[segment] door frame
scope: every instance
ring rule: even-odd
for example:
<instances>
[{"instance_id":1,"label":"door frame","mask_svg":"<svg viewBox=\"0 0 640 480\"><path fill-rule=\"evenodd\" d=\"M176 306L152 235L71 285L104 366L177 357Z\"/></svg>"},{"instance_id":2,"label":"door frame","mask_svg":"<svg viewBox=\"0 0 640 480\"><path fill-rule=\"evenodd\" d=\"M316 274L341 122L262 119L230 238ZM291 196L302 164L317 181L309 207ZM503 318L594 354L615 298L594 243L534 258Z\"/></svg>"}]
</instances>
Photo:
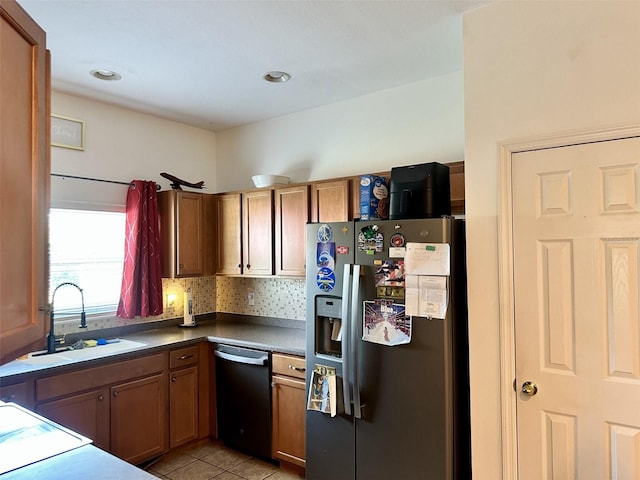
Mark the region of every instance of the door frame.
<instances>
[{"instance_id":1,"label":"door frame","mask_svg":"<svg viewBox=\"0 0 640 480\"><path fill-rule=\"evenodd\" d=\"M516 480L518 476L517 433L517 399L515 387L516 378L514 292L513 251L513 236L512 165L514 154L523 152L635 137L640 137L640 125L633 124L521 138L498 141L499 170L498 175L498 274L500 351L500 369L502 478L506 480Z\"/></svg>"}]
</instances>

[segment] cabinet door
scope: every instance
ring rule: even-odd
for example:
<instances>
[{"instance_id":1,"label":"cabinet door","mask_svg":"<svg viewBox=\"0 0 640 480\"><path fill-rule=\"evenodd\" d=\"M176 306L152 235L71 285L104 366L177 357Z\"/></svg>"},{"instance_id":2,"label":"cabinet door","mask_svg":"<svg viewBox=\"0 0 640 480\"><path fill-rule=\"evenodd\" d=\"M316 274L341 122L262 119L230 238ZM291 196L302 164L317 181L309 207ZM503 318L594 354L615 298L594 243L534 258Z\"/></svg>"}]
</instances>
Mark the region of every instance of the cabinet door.
<instances>
[{"instance_id":1,"label":"cabinet door","mask_svg":"<svg viewBox=\"0 0 640 480\"><path fill-rule=\"evenodd\" d=\"M158 200L161 223L161 232L163 244L162 249L162 260L163 276L171 278L178 277L197 276L203 274L203 244L204 228L203 205L203 194L173 190L160 193Z\"/></svg>"},{"instance_id":2,"label":"cabinet door","mask_svg":"<svg viewBox=\"0 0 640 480\"><path fill-rule=\"evenodd\" d=\"M167 435L166 427L168 422L166 407L166 373L143 378L111 387L111 453L132 464L137 464L165 452Z\"/></svg>"},{"instance_id":3,"label":"cabinet door","mask_svg":"<svg viewBox=\"0 0 640 480\"><path fill-rule=\"evenodd\" d=\"M305 391L305 381L278 375L273 375L272 380L273 422L272 433L273 437L272 442L273 457L303 467L305 466L305 410L306 406Z\"/></svg>"},{"instance_id":4,"label":"cabinet door","mask_svg":"<svg viewBox=\"0 0 640 480\"><path fill-rule=\"evenodd\" d=\"M343 180L315 183L312 187L312 222L329 222L346 221L350 220L350 204L351 200L350 193L350 182L348 178Z\"/></svg>"},{"instance_id":5,"label":"cabinet door","mask_svg":"<svg viewBox=\"0 0 640 480\"><path fill-rule=\"evenodd\" d=\"M24 382L0 387L0 401L6 403L11 402L16 403L26 408L33 408L33 381L28 382Z\"/></svg>"},{"instance_id":6,"label":"cabinet door","mask_svg":"<svg viewBox=\"0 0 640 480\"><path fill-rule=\"evenodd\" d=\"M174 448L187 442L196 439L198 435L198 367L194 366L170 372L169 397L170 407L169 405L170 419L169 425L170 431L170 448Z\"/></svg>"},{"instance_id":7,"label":"cabinet door","mask_svg":"<svg viewBox=\"0 0 640 480\"><path fill-rule=\"evenodd\" d=\"M250 275L273 275L273 244L273 190L259 190L246 193L243 197L243 259L244 273Z\"/></svg>"},{"instance_id":8,"label":"cabinet door","mask_svg":"<svg viewBox=\"0 0 640 480\"><path fill-rule=\"evenodd\" d=\"M305 185L275 189L275 206L276 261L276 275L282 275L305 276L305 259L306 253L305 226L309 219L309 187Z\"/></svg>"},{"instance_id":9,"label":"cabinet door","mask_svg":"<svg viewBox=\"0 0 640 480\"><path fill-rule=\"evenodd\" d=\"M49 115L48 68L45 32L13 1L1 1L0 6L0 57L2 61L0 72L0 218L2 225L0 232L0 265L2 270L0 284L0 364L43 346L47 330L46 313L48 284L47 221L49 194Z\"/></svg>"},{"instance_id":10,"label":"cabinet door","mask_svg":"<svg viewBox=\"0 0 640 480\"><path fill-rule=\"evenodd\" d=\"M109 452L109 392L105 389L93 391L68 397L58 400L41 404L36 407L36 411L45 417L54 421L93 440L94 445Z\"/></svg>"},{"instance_id":11,"label":"cabinet door","mask_svg":"<svg viewBox=\"0 0 640 480\"><path fill-rule=\"evenodd\" d=\"M464 166L464 162L455 162L449 164L450 176L451 214L454 215L461 215L465 213L465 187Z\"/></svg>"},{"instance_id":12,"label":"cabinet door","mask_svg":"<svg viewBox=\"0 0 640 480\"><path fill-rule=\"evenodd\" d=\"M218 227L217 246L217 252L216 256L217 264L216 273L231 275L242 273L242 243L241 194L231 194L219 195L216 200L217 206L216 210Z\"/></svg>"},{"instance_id":13,"label":"cabinet door","mask_svg":"<svg viewBox=\"0 0 640 480\"><path fill-rule=\"evenodd\" d=\"M178 276L186 276L201 275L203 271L203 199L202 194L183 192L178 192L177 201L177 210L176 215L177 219L176 236L177 241L176 260Z\"/></svg>"}]
</instances>

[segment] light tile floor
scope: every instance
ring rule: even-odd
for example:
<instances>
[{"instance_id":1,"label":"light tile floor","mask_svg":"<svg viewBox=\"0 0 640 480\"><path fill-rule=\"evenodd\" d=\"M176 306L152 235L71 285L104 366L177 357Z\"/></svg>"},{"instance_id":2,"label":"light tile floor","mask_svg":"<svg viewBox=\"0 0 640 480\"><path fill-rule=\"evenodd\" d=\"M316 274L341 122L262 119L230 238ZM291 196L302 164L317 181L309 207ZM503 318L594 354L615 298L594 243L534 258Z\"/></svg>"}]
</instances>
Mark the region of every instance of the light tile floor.
<instances>
[{"instance_id":1,"label":"light tile floor","mask_svg":"<svg viewBox=\"0 0 640 480\"><path fill-rule=\"evenodd\" d=\"M180 448L162 457L147 468L148 472L161 479L180 480L265 480L299 480L305 478L296 472L282 468L275 465L229 448L216 441L206 441Z\"/></svg>"}]
</instances>

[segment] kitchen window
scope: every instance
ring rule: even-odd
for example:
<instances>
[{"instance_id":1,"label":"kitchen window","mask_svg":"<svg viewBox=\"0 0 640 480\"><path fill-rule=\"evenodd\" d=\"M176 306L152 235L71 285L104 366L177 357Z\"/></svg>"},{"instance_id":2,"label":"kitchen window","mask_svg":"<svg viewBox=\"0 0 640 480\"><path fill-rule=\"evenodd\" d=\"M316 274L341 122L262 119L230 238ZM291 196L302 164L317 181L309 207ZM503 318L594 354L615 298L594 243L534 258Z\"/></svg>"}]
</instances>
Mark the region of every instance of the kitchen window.
<instances>
[{"instance_id":1,"label":"kitchen window","mask_svg":"<svg viewBox=\"0 0 640 480\"><path fill-rule=\"evenodd\" d=\"M49 301L56 286L64 282L73 282L83 289L86 314L115 314L119 300L122 278L126 213L101 211L62 209L51 208L49 218L49 240L50 264ZM56 292L54 309L56 318L67 317L79 317L80 305L80 296L75 288L61 288Z\"/></svg>"}]
</instances>

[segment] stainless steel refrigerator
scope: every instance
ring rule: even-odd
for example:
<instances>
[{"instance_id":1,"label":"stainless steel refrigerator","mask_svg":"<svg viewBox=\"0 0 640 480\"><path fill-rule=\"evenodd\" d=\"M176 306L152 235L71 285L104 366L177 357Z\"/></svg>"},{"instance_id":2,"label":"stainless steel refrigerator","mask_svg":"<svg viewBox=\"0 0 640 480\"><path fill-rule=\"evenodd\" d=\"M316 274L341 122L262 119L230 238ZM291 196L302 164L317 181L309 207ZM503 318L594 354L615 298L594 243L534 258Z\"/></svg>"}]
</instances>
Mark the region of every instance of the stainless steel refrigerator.
<instances>
[{"instance_id":1,"label":"stainless steel refrigerator","mask_svg":"<svg viewBox=\"0 0 640 480\"><path fill-rule=\"evenodd\" d=\"M431 219L307 224L307 323L307 396L314 385L313 373L316 366L335 368L335 395L338 411L335 416L308 408L306 416L306 479L311 480L387 480L446 480L471 478L470 461L468 358L464 224L463 220L446 217ZM408 316L404 319L410 332L410 343L394 345L363 340L363 332L368 330L366 307L384 305L402 305L405 300L404 256L409 242L432 247L448 244L450 270L446 276L448 304L444 318ZM385 276L392 281L379 281Z\"/></svg>"}]
</instances>

